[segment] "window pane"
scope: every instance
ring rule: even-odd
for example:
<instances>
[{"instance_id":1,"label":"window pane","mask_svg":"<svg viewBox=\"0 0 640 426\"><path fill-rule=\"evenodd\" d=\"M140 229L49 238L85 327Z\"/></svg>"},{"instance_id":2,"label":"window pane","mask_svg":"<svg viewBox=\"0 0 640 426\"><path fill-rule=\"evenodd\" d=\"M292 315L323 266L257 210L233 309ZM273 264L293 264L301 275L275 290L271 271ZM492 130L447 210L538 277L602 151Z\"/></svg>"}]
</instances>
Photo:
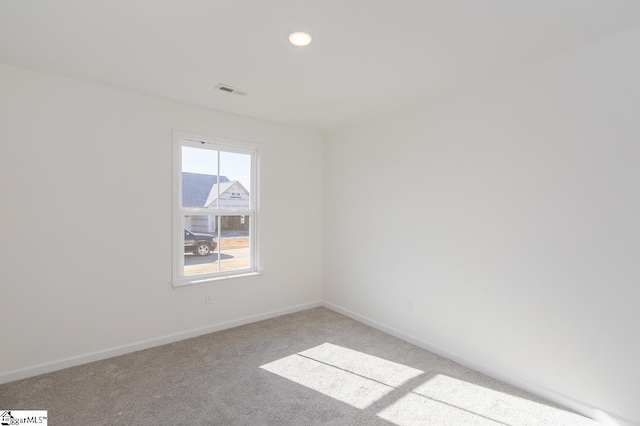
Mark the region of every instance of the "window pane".
<instances>
[{"instance_id":1,"label":"window pane","mask_svg":"<svg viewBox=\"0 0 640 426\"><path fill-rule=\"evenodd\" d=\"M220 216L220 271L230 271L243 269L247 269L251 267L251 251L250 246L251 242L250 229L250 216L233 215L235 216Z\"/></svg>"},{"instance_id":2,"label":"window pane","mask_svg":"<svg viewBox=\"0 0 640 426\"><path fill-rule=\"evenodd\" d=\"M184 262L184 275L189 276L201 274L219 272L219 255L218 232L217 217L212 215L205 216L195 215L193 216L184 216L184 242L183 246Z\"/></svg>"},{"instance_id":3,"label":"window pane","mask_svg":"<svg viewBox=\"0 0 640 426\"><path fill-rule=\"evenodd\" d=\"M220 169L221 181L219 207L222 208L245 209L251 208L250 202L251 180L251 155L220 151Z\"/></svg>"},{"instance_id":4,"label":"window pane","mask_svg":"<svg viewBox=\"0 0 640 426\"><path fill-rule=\"evenodd\" d=\"M211 207L216 208L218 191L217 187L218 179L218 151L209 149L182 146L182 207ZM222 185L225 180L221 176L220 180Z\"/></svg>"},{"instance_id":5,"label":"window pane","mask_svg":"<svg viewBox=\"0 0 640 426\"><path fill-rule=\"evenodd\" d=\"M184 275L188 276L246 269L251 267L250 215L226 215L222 216L206 215L185 215L184 220L185 225L184 234Z\"/></svg>"},{"instance_id":6,"label":"window pane","mask_svg":"<svg viewBox=\"0 0 640 426\"><path fill-rule=\"evenodd\" d=\"M216 138L179 136L174 142L174 155L179 156L179 166L175 179L180 180L180 186L174 189L174 203L179 212L174 221L177 241L174 251L174 283L178 285L198 283L209 280L253 271L260 262L253 257L255 253L254 228L256 211L252 201L257 197L257 151L247 143L236 144L232 141L220 141Z\"/></svg>"}]
</instances>

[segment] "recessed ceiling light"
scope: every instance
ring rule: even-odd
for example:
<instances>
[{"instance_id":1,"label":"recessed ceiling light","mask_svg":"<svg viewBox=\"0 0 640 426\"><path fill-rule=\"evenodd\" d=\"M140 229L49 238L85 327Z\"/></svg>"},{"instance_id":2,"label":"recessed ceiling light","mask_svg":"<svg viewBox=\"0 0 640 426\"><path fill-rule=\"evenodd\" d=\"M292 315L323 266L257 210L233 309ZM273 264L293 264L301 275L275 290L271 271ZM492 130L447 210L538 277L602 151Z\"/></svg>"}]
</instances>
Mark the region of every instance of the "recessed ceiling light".
<instances>
[{"instance_id":1,"label":"recessed ceiling light","mask_svg":"<svg viewBox=\"0 0 640 426\"><path fill-rule=\"evenodd\" d=\"M308 45L311 43L312 39L311 35L305 32L297 31L299 32L294 32L290 34L288 38L290 43L294 45L294 46L303 47Z\"/></svg>"}]
</instances>

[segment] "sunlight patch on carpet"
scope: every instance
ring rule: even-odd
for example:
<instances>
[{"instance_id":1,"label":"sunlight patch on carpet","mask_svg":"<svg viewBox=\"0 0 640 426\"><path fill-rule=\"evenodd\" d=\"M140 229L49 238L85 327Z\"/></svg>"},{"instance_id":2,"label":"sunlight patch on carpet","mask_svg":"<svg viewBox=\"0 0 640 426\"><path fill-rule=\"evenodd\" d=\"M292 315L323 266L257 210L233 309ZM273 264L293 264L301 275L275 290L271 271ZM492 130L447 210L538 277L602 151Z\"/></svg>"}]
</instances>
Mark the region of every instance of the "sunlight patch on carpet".
<instances>
[{"instance_id":1,"label":"sunlight patch on carpet","mask_svg":"<svg viewBox=\"0 0 640 426\"><path fill-rule=\"evenodd\" d=\"M422 371L360 352L328 343L324 343L308 350L283 358L262 366L261 368L357 408L364 409L380 399L407 381L421 375Z\"/></svg>"},{"instance_id":2,"label":"sunlight patch on carpet","mask_svg":"<svg viewBox=\"0 0 640 426\"><path fill-rule=\"evenodd\" d=\"M403 397L379 413L379 417L400 426L458 424L489 425L511 425L536 426L542 424L592 426L599 424L592 420L565 410L480 386L444 375L438 374Z\"/></svg>"},{"instance_id":3,"label":"sunlight patch on carpet","mask_svg":"<svg viewBox=\"0 0 640 426\"><path fill-rule=\"evenodd\" d=\"M505 423L501 423L458 408L412 393L408 393L386 408L377 414L377 416L393 424L400 426L440 426L444 425L487 426L505 426Z\"/></svg>"},{"instance_id":4,"label":"sunlight patch on carpet","mask_svg":"<svg viewBox=\"0 0 640 426\"><path fill-rule=\"evenodd\" d=\"M426 375L424 371L330 343L324 343L320 345L261 366L260 368L359 409L364 410L380 400L379 406L375 407L376 416L398 426L458 425L503 426L572 425L579 426L596 426L596 421L562 409L488 388L442 374ZM388 400L380 401L387 396Z\"/></svg>"},{"instance_id":5,"label":"sunlight patch on carpet","mask_svg":"<svg viewBox=\"0 0 640 426\"><path fill-rule=\"evenodd\" d=\"M325 343L316 347L299 353L299 355L321 362L378 382L394 387L398 387L424 373L423 371L397 363L364 353L329 343Z\"/></svg>"},{"instance_id":6,"label":"sunlight patch on carpet","mask_svg":"<svg viewBox=\"0 0 640 426\"><path fill-rule=\"evenodd\" d=\"M394 388L350 373L328 365L295 354L262 366L261 368L340 401L360 409L364 409L393 390Z\"/></svg>"}]
</instances>

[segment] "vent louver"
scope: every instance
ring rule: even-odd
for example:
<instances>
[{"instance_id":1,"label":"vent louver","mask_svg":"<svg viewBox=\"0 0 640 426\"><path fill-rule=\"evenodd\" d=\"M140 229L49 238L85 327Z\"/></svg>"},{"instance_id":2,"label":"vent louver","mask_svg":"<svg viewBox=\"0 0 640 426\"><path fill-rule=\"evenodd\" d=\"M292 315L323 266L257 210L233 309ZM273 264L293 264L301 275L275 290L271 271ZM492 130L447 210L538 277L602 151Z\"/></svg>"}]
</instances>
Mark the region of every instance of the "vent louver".
<instances>
[{"instance_id":1,"label":"vent louver","mask_svg":"<svg viewBox=\"0 0 640 426\"><path fill-rule=\"evenodd\" d=\"M248 94L235 88L228 85L223 84L219 84L214 88L217 90L229 93L232 93L241 96L245 96Z\"/></svg>"}]
</instances>

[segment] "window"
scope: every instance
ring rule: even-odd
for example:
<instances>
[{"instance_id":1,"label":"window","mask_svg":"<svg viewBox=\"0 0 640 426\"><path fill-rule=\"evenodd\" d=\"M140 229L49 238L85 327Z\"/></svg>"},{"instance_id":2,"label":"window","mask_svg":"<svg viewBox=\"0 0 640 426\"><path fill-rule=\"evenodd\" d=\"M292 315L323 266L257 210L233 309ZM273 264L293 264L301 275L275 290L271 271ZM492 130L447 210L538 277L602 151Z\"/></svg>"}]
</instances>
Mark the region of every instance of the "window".
<instances>
[{"instance_id":1,"label":"window","mask_svg":"<svg viewBox=\"0 0 640 426\"><path fill-rule=\"evenodd\" d=\"M255 144L174 132L174 189L173 193L174 213L173 225L174 277L174 286L180 286L201 283L216 279L251 274L259 271L257 239L258 148Z\"/></svg>"}]
</instances>

